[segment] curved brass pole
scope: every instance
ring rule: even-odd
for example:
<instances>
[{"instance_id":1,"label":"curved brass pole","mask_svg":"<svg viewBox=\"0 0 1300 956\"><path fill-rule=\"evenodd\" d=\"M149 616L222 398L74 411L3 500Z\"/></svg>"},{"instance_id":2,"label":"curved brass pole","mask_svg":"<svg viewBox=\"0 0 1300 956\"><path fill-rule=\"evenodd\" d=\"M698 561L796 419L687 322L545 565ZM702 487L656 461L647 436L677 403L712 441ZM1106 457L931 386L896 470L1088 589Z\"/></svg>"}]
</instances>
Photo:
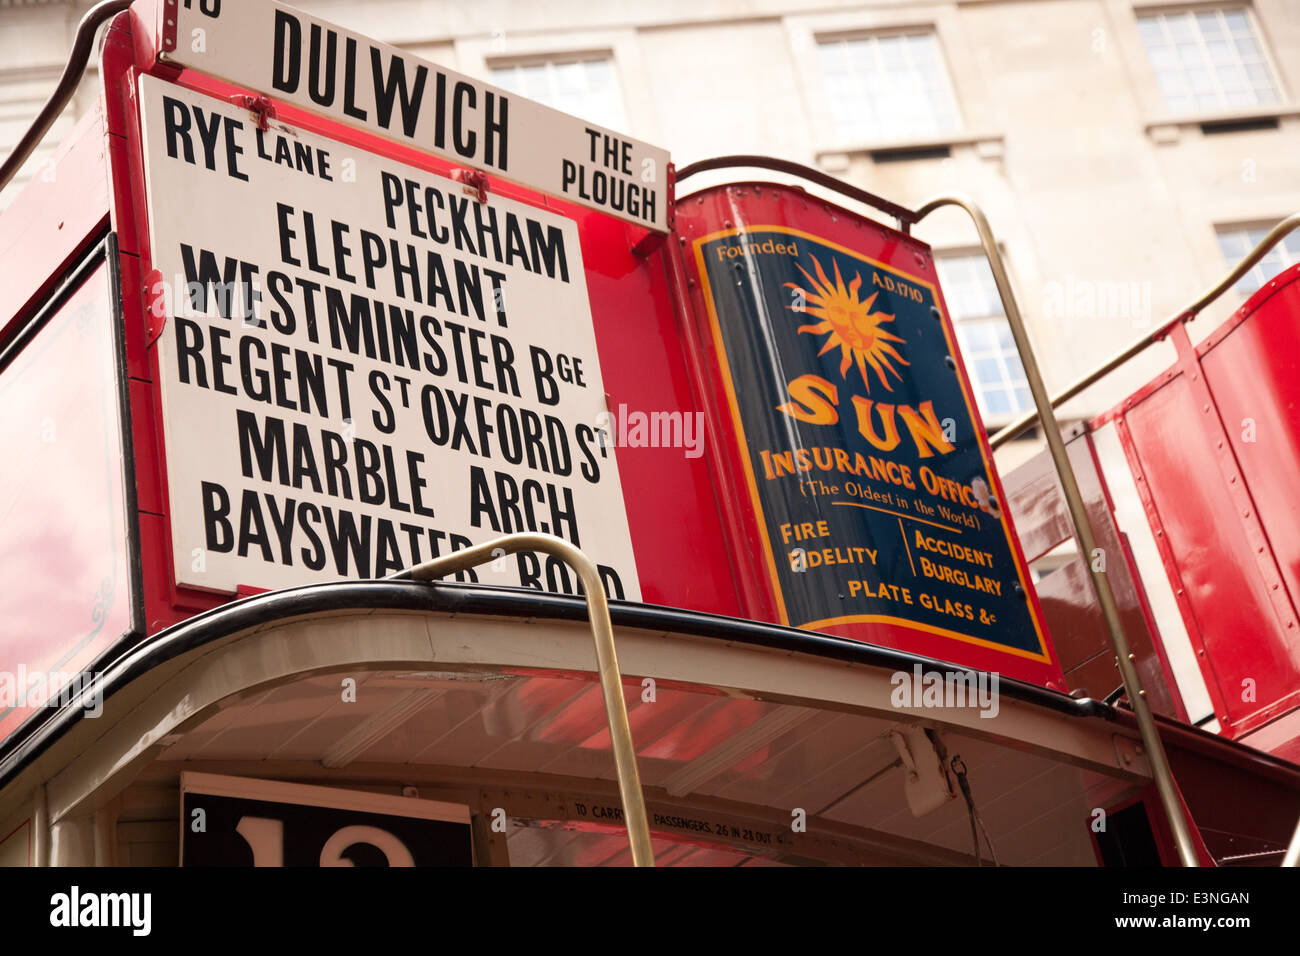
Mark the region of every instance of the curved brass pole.
<instances>
[{"instance_id":1,"label":"curved brass pole","mask_svg":"<svg viewBox=\"0 0 1300 956\"><path fill-rule=\"evenodd\" d=\"M653 866L654 862L647 817L614 642L607 597L596 566L581 550L561 538L539 533L518 533L505 536L431 560L393 575L389 579L429 580L475 567L516 552L537 551L557 556L576 571L584 589L595 644L598 672L602 687L624 815L634 866Z\"/></svg>"},{"instance_id":2,"label":"curved brass pole","mask_svg":"<svg viewBox=\"0 0 1300 956\"><path fill-rule=\"evenodd\" d=\"M1168 818L1183 866L1194 867L1200 865L1189 826L1165 753L1125 636L1117 605L1107 577L1090 559L1097 547L1083 500L1044 384L997 244L985 215L973 201L959 194L935 196L917 210L918 222L936 209L950 205L962 208L972 219L989 262L1024 369L1026 380L1043 424L1048 447L1057 471L1083 556L1091 570L1091 577L1104 617L1126 691L1131 703L1165 813Z\"/></svg>"},{"instance_id":3,"label":"curved brass pole","mask_svg":"<svg viewBox=\"0 0 1300 956\"><path fill-rule=\"evenodd\" d=\"M1281 866L1286 867L1295 867L1300 866L1300 823L1298 823L1290 844L1284 856Z\"/></svg>"},{"instance_id":4,"label":"curved brass pole","mask_svg":"<svg viewBox=\"0 0 1300 956\"><path fill-rule=\"evenodd\" d=\"M1205 308L1231 287L1252 268L1283 238L1300 226L1300 211L1282 220L1224 277L1214 286L1185 308L1159 325L1155 330L1142 337L1061 391L1051 397L1051 404L1054 408L1069 400L1156 342L1164 338L1175 325L1193 320ZM1037 421L1039 416L1036 410L1024 414L990 437L990 445L995 449L1017 436Z\"/></svg>"}]
</instances>

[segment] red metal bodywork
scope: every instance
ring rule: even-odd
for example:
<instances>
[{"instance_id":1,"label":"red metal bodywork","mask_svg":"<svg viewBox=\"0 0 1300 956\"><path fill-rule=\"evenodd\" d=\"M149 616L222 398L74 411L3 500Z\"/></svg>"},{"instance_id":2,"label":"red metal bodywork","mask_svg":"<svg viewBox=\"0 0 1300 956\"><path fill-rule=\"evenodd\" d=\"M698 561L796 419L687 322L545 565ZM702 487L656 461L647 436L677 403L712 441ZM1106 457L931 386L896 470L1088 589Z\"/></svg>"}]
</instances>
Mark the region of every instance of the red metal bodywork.
<instances>
[{"instance_id":1,"label":"red metal bodywork","mask_svg":"<svg viewBox=\"0 0 1300 956\"><path fill-rule=\"evenodd\" d=\"M1294 479L1300 471L1300 427L1295 419L1300 386L1295 318L1300 312L1300 270L1293 268L1268 284L1198 347L1192 346L1182 325L1170 333L1179 358L1174 366L1099 420L1114 420L1224 736L1240 739L1294 711L1300 700L1300 629L1296 600L1300 593L1300 538ZM1265 738L1269 749L1286 748L1295 756L1294 727L1280 735L1275 727Z\"/></svg>"},{"instance_id":2,"label":"red metal bodywork","mask_svg":"<svg viewBox=\"0 0 1300 956\"><path fill-rule=\"evenodd\" d=\"M99 105L79 121L72 134L18 194L0 219L4 228L0 230L0 342L7 342L41 299L50 293L68 267L91 245L109 216L109 177L105 154L108 147L105 112Z\"/></svg>"},{"instance_id":3,"label":"red metal bodywork","mask_svg":"<svg viewBox=\"0 0 1300 956\"><path fill-rule=\"evenodd\" d=\"M1064 438L1098 547L1108 558L1106 568L1144 689L1154 712L1187 722L1188 716L1156 624L1148 605L1142 579L1126 537L1115 520L1113 503L1098 461L1091 431L1082 423L1069 428ZM1070 690L1103 699L1122 685L1113 653L1106 636L1104 619L1089 578L1089 564L1078 554L1035 585ZM1026 558L1032 563L1075 537L1060 484L1046 449L1003 477Z\"/></svg>"}]
</instances>

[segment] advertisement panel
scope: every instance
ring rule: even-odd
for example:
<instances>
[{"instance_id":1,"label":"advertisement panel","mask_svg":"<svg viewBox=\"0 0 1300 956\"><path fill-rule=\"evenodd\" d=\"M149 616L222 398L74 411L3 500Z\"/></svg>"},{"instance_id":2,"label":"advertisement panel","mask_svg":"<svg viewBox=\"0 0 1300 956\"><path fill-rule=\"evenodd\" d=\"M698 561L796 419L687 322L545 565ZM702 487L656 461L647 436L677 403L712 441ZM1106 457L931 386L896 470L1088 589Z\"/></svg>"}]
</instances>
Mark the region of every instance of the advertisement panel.
<instances>
[{"instance_id":1,"label":"advertisement panel","mask_svg":"<svg viewBox=\"0 0 1300 956\"><path fill-rule=\"evenodd\" d=\"M383 575L504 533L532 530L555 534L584 549L600 566L611 597L641 598L615 454L599 427L605 404L577 226L564 216L492 194L480 201L459 183L277 123L262 131L237 106L145 76L140 81L155 328L175 580L185 586L226 592ZM478 573L496 584L571 590L559 569L537 555L506 557Z\"/></svg>"},{"instance_id":2,"label":"advertisement panel","mask_svg":"<svg viewBox=\"0 0 1300 956\"><path fill-rule=\"evenodd\" d=\"M748 190L730 186L727 203L683 203L705 328L718 365L726 421L735 441L740 479L756 527L758 552L746 556L769 583L777 621L988 665L1011 657L1052 670L1054 663L1002 496L926 247L842 210L829 211L802 200L782 204L775 186L753 191L767 202L761 209L736 200ZM976 659L953 643L995 652ZM908 634L926 637L927 644L911 644Z\"/></svg>"}]
</instances>

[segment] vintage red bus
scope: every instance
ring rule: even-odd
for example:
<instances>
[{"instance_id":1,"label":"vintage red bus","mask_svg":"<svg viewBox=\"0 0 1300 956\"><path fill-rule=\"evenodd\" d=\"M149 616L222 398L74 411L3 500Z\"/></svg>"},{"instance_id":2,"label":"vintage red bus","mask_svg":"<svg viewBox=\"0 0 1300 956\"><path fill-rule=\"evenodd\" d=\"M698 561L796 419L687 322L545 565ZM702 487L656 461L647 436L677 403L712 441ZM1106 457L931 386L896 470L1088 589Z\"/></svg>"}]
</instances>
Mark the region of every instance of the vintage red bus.
<instances>
[{"instance_id":1,"label":"vintage red bus","mask_svg":"<svg viewBox=\"0 0 1300 956\"><path fill-rule=\"evenodd\" d=\"M19 865L1277 865L1300 817L1294 516L1296 268L1266 285L1209 340L1193 348L1182 327L1300 220L1288 218L1214 290L1067 392L1045 393L988 222L960 196L906 208L812 170L761 157L728 157L675 170L664 151L556 112L274 2L103 2L86 15L64 81L0 176L7 184L74 88L101 23L97 106L0 216L0 493L5 587L0 602L0 862ZM993 267L1039 411L989 440L973 403L930 251L912 228L943 204L968 210ZM1052 407L1165 336L1178 344L1179 363L1107 415L1060 432ZM1218 733L1189 724L1146 591L1155 575L1171 589L1215 699ZM1093 431L1115 426L1159 547L1154 564L1135 555L1118 521ZM999 477L992 448L1036 423L1049 445L1037 460ZM1073 562L1035 586L1028 562L1073 539ZM746 168L778 174L687 191L696 174ZM1237 441L1237 414L1286 440ZM1242 672L1260 681L1249 701L1239 693Z\"/></svg>"}]
</instances>

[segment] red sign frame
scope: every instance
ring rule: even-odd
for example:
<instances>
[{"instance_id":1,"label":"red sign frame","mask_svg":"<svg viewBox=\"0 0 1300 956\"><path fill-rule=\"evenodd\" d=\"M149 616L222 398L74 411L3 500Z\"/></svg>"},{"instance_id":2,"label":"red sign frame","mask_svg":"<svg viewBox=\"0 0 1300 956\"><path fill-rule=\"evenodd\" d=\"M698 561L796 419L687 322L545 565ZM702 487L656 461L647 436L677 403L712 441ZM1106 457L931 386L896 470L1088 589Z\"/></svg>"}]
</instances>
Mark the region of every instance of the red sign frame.
<instances>
[{"instance_id":1,"label":"red sign frame","mask_svg":"<svg viewBox=\"0 0 1300 956\"><path fill-rule=\"evenodd\" d=\"M146 612L149 634L225 602L231 597L176 586L169 532L167 471L156 351L151 342L162 330L153 326L145 279L154 269L149 246L136 78L143 72L175 83L180 87L263 109L270 106L278 121L452 179L467 171L450 162L287 105L266 100L211 77L158 64L154 43L156 21L149 0L140 0L111 23L106 38L102 65L110 140L122 147L111 151L111 192L122 255L123 289L142 291L124 296L128 367L131 373ZM682 360L673 294L668 281L663 238L602 213L480 173L466 191L481 189L569 217L577 222L608 408L699 410L694 387ZM621 447L617 451L644 602L734 616L742 615L707 458L684 458L680 449ZM250 581L240 594L263 590ZM671 512L677 520L664 522L663 513Z\"/></svg>"}]
</instances>

